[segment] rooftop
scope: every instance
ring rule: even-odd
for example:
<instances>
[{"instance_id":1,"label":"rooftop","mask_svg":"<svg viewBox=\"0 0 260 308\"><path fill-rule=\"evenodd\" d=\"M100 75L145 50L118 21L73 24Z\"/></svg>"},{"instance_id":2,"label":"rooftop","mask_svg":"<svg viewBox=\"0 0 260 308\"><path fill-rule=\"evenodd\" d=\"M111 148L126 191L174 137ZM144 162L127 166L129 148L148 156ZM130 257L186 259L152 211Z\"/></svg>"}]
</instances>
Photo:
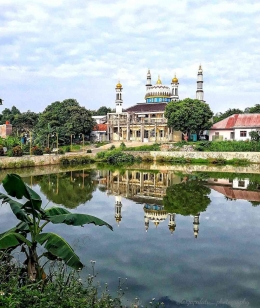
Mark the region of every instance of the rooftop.
<instances>
[{"instance_id":1,"label":"rooftop","mask_svg":"<svg viewBox=\"0 0 260 308\"><path fill-rule=\"evenodd\" d=\"M240 128L242 127L247 128L256 127L260 127L260 114L234 114L214 124L211 128L212 129L227 129Z\"/></svg>"},{"instance_id":2,"label":"rooftop","mask_svg":"<svg viewBox=\"0 0 260 308\"><path fill-rule=\"evenodd\" d=\"M142 104L137 104L133 106L126 109L125 111L128 112L133 112L137 113L142 112L164 112L166 107L167 103L140 103Z\"/></svg>"}]
</instances>

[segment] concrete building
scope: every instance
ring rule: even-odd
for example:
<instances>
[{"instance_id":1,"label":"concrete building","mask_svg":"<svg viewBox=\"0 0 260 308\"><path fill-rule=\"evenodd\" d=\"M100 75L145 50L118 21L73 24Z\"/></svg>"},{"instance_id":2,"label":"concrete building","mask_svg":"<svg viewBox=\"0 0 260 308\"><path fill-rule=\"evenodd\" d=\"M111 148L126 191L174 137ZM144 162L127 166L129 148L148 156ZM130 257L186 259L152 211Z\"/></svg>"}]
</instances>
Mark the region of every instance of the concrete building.
<instances>
[{"instance_id":1,"label":"concrete building","mask_svg":"<svg viewBox=\"0 0 260 308\"><path fill-rule=\"evenodd\" d=\"M12 126L7 120L6 124L0 125L0 137L5 138L10 135L12 134Z\"/></svg>"},{"instance_id":2,"label":"concrete building","mask_svg":"<svg viewBox=\"0 0 260 308\"><path fill-rule=\"evenodd\" d=\"M254 131L260 131L260 114L234 114L216 123L210 128L209 133L209 141L220 140L249 140L250 138L249 132Z\"/></svg>"},{"instance_id":3,"label":"concrete building","mask_svg":"<svg viewBox=\"0 0 260 308\"><path fill-rule=\"evenodd\" d=\"M179 100L179 81L176 75L172 78L170 87L169 85L163 85L159 75L156 84L152 85L151 73L148 69L146 84L145 102L137 104L124 110L123 109L123 87L119 81L115 88L116 94L116 98L115 102L116 106L116 113L107 113L107 135L109 141L128 141L151 142L159 142L178 141L182 140L182 134L178 131L174 131L167 126L167 120L164 115L166 105L170 102ZM203 101L204 97L203 86L203 74L202 67L199 66L197 81L197 85L196 98Z\"/></svg>"}]
</instances>

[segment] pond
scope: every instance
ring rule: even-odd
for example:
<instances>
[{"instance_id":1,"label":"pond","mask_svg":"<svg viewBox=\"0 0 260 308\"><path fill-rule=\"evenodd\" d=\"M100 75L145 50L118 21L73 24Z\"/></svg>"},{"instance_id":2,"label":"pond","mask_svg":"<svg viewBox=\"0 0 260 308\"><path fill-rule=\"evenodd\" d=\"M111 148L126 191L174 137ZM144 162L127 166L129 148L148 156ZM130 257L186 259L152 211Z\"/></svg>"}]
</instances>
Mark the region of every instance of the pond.
<instances>
[{"instance_id":1,"label":"pond","mask_svg":"<svg viewBox=\"0 0 260 308\"><path fill-rule=\"evenodd\" d=\"M125 290L124 301L129 307L136 297L139 305L145 305L153 299L164 302L166 307L188 306L194 304L198 307L205 307L213 304L218 307L259 307L260 291L260 174L244 174L212 172L189 172L185 174L175 170L166 170L162 167L157 170L91 169L74 170L44 175L37 175L23 178L27 184L37 191L43 199L43 204L65 206L74 212L85 213L99 217L114 226L113 232L107 228L88 225L84 227L52 226L47 228L62 235L73 247L86 267L82 274L87 275L91 270L90 260L96 261L95 266L96 279L103 286L107 283L111 294L117 295L119 277L125 284L121 287ZM0 233L13 225L16 221L8 206L2 205L0 211Z\"/></svg>"}]
</instances>

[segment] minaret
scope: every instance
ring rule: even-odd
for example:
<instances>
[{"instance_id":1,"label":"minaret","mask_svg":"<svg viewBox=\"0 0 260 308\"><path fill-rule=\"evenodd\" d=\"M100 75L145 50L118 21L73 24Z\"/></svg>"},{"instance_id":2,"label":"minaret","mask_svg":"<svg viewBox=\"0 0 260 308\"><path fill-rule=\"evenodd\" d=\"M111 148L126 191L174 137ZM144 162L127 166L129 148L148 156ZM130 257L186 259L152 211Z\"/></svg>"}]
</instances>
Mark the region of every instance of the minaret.
<instances>
[{"instance_id":1,"label":"minaret","mask_svg":"<svg viewBox=\"0 0 260 308\"><path fill-rule=\"evenodd\" d=\"M199 229L199 223L200 225L199 221L200 213L198 213L198 214L194 216L194 221L193 223L194 227L193 225L194 237L196 238L198 237Z\"/></svg>"},{"instance_id":2,"label":"minaret","mask_svg":"<svg viewBox=\"0 0 260 308\"><path fill-rule=\"evenodd\" d=\"M196 99L201 100L199 101L204 101L203 83L203 72L201 64L199 67L197 78L197 84Z\"/></svg>"},{"instance_id":3,"label":"minaret","mask_svg":"<svg viewBox=\"0 0 260 308\"><path fill-rule=\"evenodd\" d=\"M176 77L176 73L174 77L175 78L173 78L171 83L172 89L171 101L179 101L178 89L179 81L178 83L178 78Z\"/></svg>"},{"instance_id":4,"label":"minaret","mask_svg":"<svg viewBox=\"0 0 260 308\"><path fill-rule=\"evenodd\" d=\"M146 233L148 231L149 225L149 219L146 215L146 213L144 217L145 221L145 227Z\"/></svg>"},{"instance_id":5,"label":"minaret","mask_svg":"<svg viewBox=\"0 0 260 308\"><path fill-rule=\"evenodd\" d=\"M119 227L119 224L122 218L121 212L122 208L121 196L115 196L115 218L118 225Z\"/></svg>"},{"instance_id":6,"label":"minaret","mask_svg":"<svg viewBox=\"0 0 260 308\"><path fill-rule=\"evenodd\" d=\"M147 76L146 90L148 90L149 87L152 86L151 81L151 76L150 69L148 69Z\"/></svg>"},{"instance_id":7,"label":"minaret","mask_svg":"<svg viewBox=\"0 0 260 308\"><path fill-rule=\"evenodd\" d=\"M123 89L121 84L119 80L118 83L115 88L116 92L116 101L115 99L116 107L116 113L122 113L122 106L123 102L122 95L122 91Z\"/></svg>"},{"instance_id":8,"label":"minaret","mask_svg":"<svg viewBox=\"0 0 260 308\"><path fill-rule=\"evenodd\" d=\"M168 224L170 232L171 232L172 235L173 233L174 232L176 227L175 218L175 213L169 213L169 224Z\"/></svg>"}]
</instances>

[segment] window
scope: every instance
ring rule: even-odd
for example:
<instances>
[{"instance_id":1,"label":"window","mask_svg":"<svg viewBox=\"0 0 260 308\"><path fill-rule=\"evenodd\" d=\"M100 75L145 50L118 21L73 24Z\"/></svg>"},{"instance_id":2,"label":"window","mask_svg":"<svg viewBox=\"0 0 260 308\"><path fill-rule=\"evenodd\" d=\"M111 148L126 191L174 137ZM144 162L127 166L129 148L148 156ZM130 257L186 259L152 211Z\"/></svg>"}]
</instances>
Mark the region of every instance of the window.
<instances>
[{"instance_id":1,"label":"window","mask_svg":"<svg viewBox=\"0 0 260 308\"><path fill-rule=\"evenodd\" d=\"M141 135L140 131L136 131L136 137L140 137Z\"/></svg>"},{"instance_id":2,"label":"window","mask_svg":"<svg viewBox=\"0 0 260 308\"><path fill-rule=\"evenodd\" d=\"M165 131L161 130L160 131L159 136L162 137L163 137L163 132Z\"/></svg>"},{"instance_id":3,"label":"window","mask_svg":"<svg viewBox=\"0 0 260 308\"><path fill-rule=\"evenodd\" d=\"M246 137L247 135L247 131L240 131L240 137Z\"/></svg>"},{"instance_id":4,"label":"window","mask_svg":"<svg viewBox=\"0 0 260 308\"><path fill-rule=\"evenodd\" d=\"M238 181L238 187L245 187L245 181Z\"/></svg>"}]
</instances>

